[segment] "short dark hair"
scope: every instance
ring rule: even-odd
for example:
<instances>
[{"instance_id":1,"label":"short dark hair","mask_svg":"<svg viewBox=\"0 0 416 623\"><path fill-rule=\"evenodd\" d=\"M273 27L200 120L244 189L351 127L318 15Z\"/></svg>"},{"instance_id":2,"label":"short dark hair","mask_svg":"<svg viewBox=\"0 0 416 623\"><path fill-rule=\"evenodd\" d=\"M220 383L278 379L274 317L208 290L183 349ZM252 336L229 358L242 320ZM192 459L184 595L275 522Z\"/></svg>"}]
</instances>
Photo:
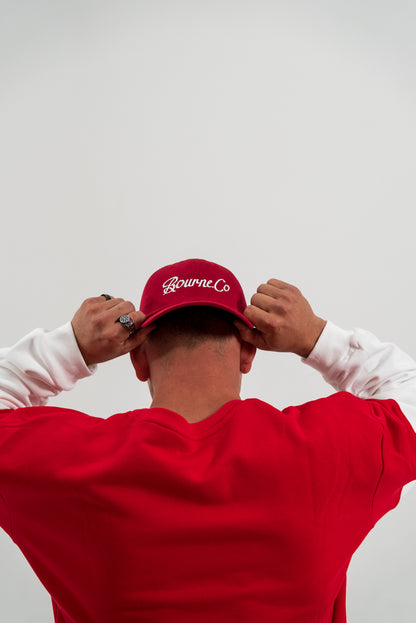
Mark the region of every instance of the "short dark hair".
<instances>
[{"instance_id":1,"label":"short dark hair","mask_svg":"<svg viewBox=\"0 0 416 623\"><path fill-rule=\"evenodd\" d=\"M222 341L231 337L240 335L233 322L235 317L231 313L215 307L203 306L190 306L171 311L155 321L156 327L147 339L163 348L168 348L173 345L180 344L190 349L197 346L206 340Z\"/></svg>"}]
</instances>

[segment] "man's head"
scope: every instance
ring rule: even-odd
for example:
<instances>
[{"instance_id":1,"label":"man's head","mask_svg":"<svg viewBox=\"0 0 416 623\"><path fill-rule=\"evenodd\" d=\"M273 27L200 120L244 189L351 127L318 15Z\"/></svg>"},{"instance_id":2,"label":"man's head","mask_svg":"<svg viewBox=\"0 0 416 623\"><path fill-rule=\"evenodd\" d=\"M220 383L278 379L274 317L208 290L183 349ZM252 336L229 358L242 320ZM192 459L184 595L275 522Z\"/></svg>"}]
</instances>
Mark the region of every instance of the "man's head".
<instances>
[{"instance_id":1,"label":"man's head","mask_svg":"<svg viewBox=\"0 0 416 623\"><path fill-rule=\"evenodd\" d=\"M234 318L241 320L251 328L254 326L244 316L246 302L242 288L235 276L227 269L217 264L199 259L191 259L167 266L156 271L149 279L143 291L140 308L147 316L143 326L154 324L155 328L141 348L131 354L136 373L142 381L152 376L150 368L163 365L164 372L169 368L172 374L175 361L181 361L182 368L187 361L196 361L202 371L207 361L216 362L216 366L235 367L238 373L249 372L255 349L241 340L240 335L234 324Z\"/></svg>"}]
</instances>

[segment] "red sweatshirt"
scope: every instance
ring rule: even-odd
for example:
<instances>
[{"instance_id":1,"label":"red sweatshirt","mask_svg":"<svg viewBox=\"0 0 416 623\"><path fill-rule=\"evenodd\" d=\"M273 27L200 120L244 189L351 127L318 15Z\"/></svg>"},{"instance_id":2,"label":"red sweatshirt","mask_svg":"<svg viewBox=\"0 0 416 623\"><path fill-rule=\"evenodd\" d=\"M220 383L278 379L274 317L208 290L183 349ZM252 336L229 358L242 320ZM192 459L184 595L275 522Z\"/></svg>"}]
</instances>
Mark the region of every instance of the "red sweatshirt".
<instances>
[{"instance_id":1,"label":"red sweatshirt","mask_svg":"<svg viewBox=\"0 0 416 623\"><path fill-rule=\"evenodd\" d=\"M49 407L22 408L0 413L0 524L19 547L52 598L56 623L344 623L346 571L352 555L378 519L398 503L402 486L416 477L416 435L395 400L362 400L345 391L326 398L280 411L256 399L229 402L208 419L191 425L179 415L164 409L142 409L101 419L72 410Z\"/></svg>"}]
</instances>

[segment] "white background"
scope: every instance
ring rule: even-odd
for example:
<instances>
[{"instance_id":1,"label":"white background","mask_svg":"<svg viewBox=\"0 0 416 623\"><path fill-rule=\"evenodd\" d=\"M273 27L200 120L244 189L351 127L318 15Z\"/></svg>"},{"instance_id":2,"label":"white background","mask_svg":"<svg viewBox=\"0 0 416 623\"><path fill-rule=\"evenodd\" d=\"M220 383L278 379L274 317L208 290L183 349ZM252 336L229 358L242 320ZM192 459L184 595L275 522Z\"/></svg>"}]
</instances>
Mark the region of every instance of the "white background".
<instances>
[{"instance_id":1,"label":"white background","mask_svg":"<svg viewBox=\"0 0 416 623\"><path fill-rule=\"evenodd\" d=\"M415 71L416 55L415 30L416 4L410 0L257 1L103 0L0 0L0 163L2 299L1 345L8 346L34 327L53 328L69 320L83 299L106 292L137 302L146 279L159 266L189 257L201 257L219 262L237 273L249 299L259 284L273 276L298 285L319 314L346 328L362 326L416 356L414 273L416 102ZM383 519L355 555L350 568L348 596L349 623L413 623L416 615L416 531L414 527L416 494L413 490L397 509ZM332 393L330 388L295 356L259 353L252 373L246 379L244 397L257 396L281 408ZM0 533L0 618L10 623L52 623L50 598L10 538ZM149 405L147 388L138 384L126 358L102 365L93 379L83 380L75 390L52 403L107 417L112 413Z\"/></svg>"}]
</instances>

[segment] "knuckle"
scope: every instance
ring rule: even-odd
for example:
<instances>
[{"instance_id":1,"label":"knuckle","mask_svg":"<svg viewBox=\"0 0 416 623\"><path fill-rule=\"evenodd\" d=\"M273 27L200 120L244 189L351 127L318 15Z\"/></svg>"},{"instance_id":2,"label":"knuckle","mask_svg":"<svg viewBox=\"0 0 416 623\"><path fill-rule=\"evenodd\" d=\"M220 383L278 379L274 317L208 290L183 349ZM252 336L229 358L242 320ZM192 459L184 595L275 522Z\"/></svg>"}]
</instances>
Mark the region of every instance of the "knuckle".
<instances>
[{"instance_id":1,"label":"knuckle","mask_svg":"<svg viewBox=\"0 0 416 623\"><path fill-rule=\"evenodd\" d=\"M81 307L87 308L94 304L94 300L91 296L90 298L85 299L82 303Z\"/></svg>"},{"instance_id":2,"label":"knuckle","mask_svg":"<svg viewBox=\"0 0 416 623\"><path fill-rule=\"evenodd\" d=\"M280 300L275 302L273 307L271 311L272 311L273 315L278 319L288 314L291 308L291 306L289 302L285 300Z\"/></svg>"},{"instance_id":3,"label":"knuckle","mask_svg":"<svg viewBox=\"0 0 416 623\"><path fill-rule=\"evenodd\" d=\"M262 297L265 295L261 295L263 294L258 292L254 294L251 299L251 303L252 305L257 307L260 306L262 299L263 301Z\"/></svg>"},{"instance_id":4,"label":"knuckle","mask_svg":"<svg viewBox=\"0 0 416 623\"><path fill-rule=\"evenodd\" d=\"M255 310L263 309L264 305L264 302L262 305L262 297L265 295L261 294L255 294L251 297L251 301L250 302L252 307L256 309Z\"/></svg>"},{"instance_id":5,"label":"knuckle","mask_svg":"<svg viewBox=\"0 0 416 623\"><path fill-rule=\"evenodd\" d=\"M278 327L278 322L276 318L272 314L268 314L264 319L264 323L266 327L269 331L274 331L279 328Z\"/></svg>"},{"instance_id":6,"label":"knuckle","mask_svg":"<svg viewBox=\"0 0 416 623\"><path fill-rule=\"evenodd\" d=\"M293 294L299 294L300 292L300 290L295 286L291 284L288 284L288 291Z\"/></svg>"},{"instance_id":7,"label":"knuckle","mask_svg":"<svg viewBox=\"0 0 416 623\"><path fill-rule=\"evenodd\" d=\"M257 289L257 293L263 293L267 288L267 284L262 283L262 284L259 285Z\"/></svg>"},{"instance_id":8,"label":"knuckle","mask_svg":"<svg viewBox=\"0 0 416 623\"><path fill-rule=\"evenodd\" d=\"M85 301L85 309L87 313L91 314L95 314L100 308L100 303L97 303L97 300L93 298L90 298Z\"/></svg>"},{"instance_id":9,"label":"knuckle","mask_svg":"<svg viewBox=\"0 0 416 623\"><path fill-rule=\"evenodd\" d=\"M117 298L113 298L112 301L112 307L116 307L123 303L124 301L123 299Z\"/></svg>"}]
</instances>

